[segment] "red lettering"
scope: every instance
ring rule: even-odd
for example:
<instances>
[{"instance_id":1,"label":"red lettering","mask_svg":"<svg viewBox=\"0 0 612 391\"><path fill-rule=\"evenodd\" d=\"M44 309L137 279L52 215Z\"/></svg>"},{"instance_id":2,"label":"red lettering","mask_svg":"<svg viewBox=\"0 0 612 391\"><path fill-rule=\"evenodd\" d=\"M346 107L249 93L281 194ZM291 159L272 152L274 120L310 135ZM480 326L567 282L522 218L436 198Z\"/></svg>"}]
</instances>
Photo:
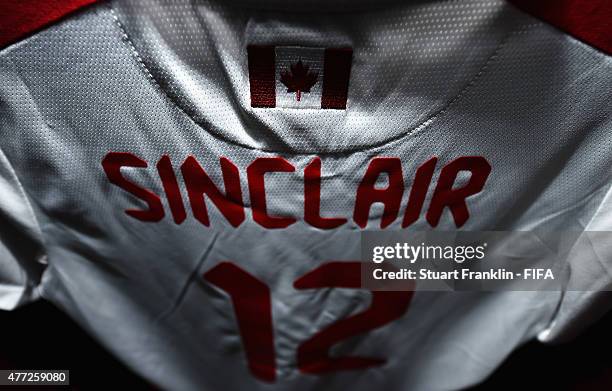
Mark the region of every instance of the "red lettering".
<instances>
[{"instance_id":1,"label":"red lettering","mask_svg":"<svg viewBox=\"0 0 612 391\"><path fill-rule=\"evenodd\" d=\"M194 217L205 226L210 226L206 195L233 227L239 227L245 220L245 206L242 196L239 170L229 159L222 157L220 163L224 187L224 192L215 184L193 156L188 156L180 167ZM466 200L471 196L481 192L492 169L484 156L465 156L452 161L442 168L425 218L433 228L438 225L445 208L449 208L457 227L463 226L470 216ZM372 205L376 203L384 204L379 228L385 228L392 224L398 216L404 190L404 182L401 160L395 157L375 157L370 161L362 179L357 188L352 220L363 230L369 222ZM253 220L258 224L269 229L286 228L297 221L293 215L275 215L268 213L265 182L265 173L295 173L295 167L282 157L257 158L247 168L247 177ZM124 211L130 216L143 221L160 221L164 216L164 207L157 194L124 178L121 172L122 167L148 168L147 162L130 153L110 152L103 158L102 165L110 182L145 202L149 206L147 210L131 209ZM321 215L322 183L322 158L314 157L304 168L304 208L303 219L306 224L319 229L334 229L346 223L348 219L342 216L326 217ZM417 168L412 183L401 225L405 228L415 223L421 216L438 161L438 157L432 157ZM178 179L169 156L163 155L156 166L174 222L180 224L185 221L187 213ZM470 173L469 178L463 185L456 183L462 170ZM386 186L377 185L381 179L389 179Z\"/></svg>"},{"instance_id":2,"label":"red lettering","mask_svg":"<svg viewBox=\"0 0 612 391\"><path fill-rule=\"evenodd\" d=\"M135 167L144 168L148 167L147 162L130 153L114 152L109 152L102 161L102 166L110 182L142 200L148 205L148 210L138 210L130 209L124 211L128 215L142 221L149 221L156 222L161 220L164 216L163 206L158 195L131 182L124 178L121 172L121 167Z\"/></svg>"},{"instance_id":3,"label":"red lettering","mask_svg":"<svg viewBox=\"0 0 612 391\"><path fill-rule=\"evenodd\" d=\"M285 228L296 222L295 218L283 216L272 216L268 215L266 202L264 177L266 173L273 172L295 172L295 167L281 157L275 157L271 158L259 158L249 165L247 171L248 183L253 214L253 219L263 227L272 229Z\"/></svg>"},{"instance_id":4,"label":"red lettering","mask_svg":"<svg viewBox=\"0 0 612 391\"><path fill-rule=\"evenodd\" d=\"M425 198L434 173L437 161L437 157L433 157L418 168L413 182L402 225L403 229L417 221L420 215Z\"/></svg>"},{"instance_id":5,"label":"red lettering","mask_svg":"<svg viewBox=\"0 0 612 391\"><path fill-rule=\"evenodd\" d=\"M206 226L210 225L205 201L203 195L207 195L220 212L225 216L232 226L237 227L245 220L245 214L242 199L242 193L238 168L232 162L226 158L222 157L220 161L226 194L223 194L216 186L197 161L193 156L189 156L182 165L181 169L187 189L194 216L199 221Z\"/></svg>"},{"instance_id":6,"label":"red lettering","mask_svg":"<svg viewBox=\"0 0 612 391\"><path fill-rule=\"evenodd\" d=\"M298 347L297 356L298 368L305 373L319 374L334 371L363 369L384 364L387 360L378 358L347 356L343 357L330 357L329 353L334 344L382 326L401 317L407 310L413 295L413 291L371 291L372 299L370 307L363 312L339 320L317 333ZM296 289L336 288L351 288L358 289L361 285L361 262L332 262L322 265L293 282Z\"/></svg>"},{"instance_id":7,"label":"red lettering","mask_svg":"<svg viewBox=\"0 0 612 391\"><path fill-rule=\"evenodd\" d=\"M249 368L254 376L265 381L274 382L276 378L275 350L271 298L270 290L266 284L238 266L229 262L221 262L203 275L204 279L227 293L232 301ZM362 312L337 321L317 333L299 346L297 353L297 365L303 373L320 374L334 371L363 369L384 364L386 360L381 358L359 357L354 356L330 357L329 352L333 345L380 327L400 318L406 312L413 297L413 291L372 291L372 300L369 308ZM294 287L299 290L325 288L348 288L359 289L361 282L361 262L335 262L331 261L316 268L312 271L294 281Z\"/></svg>"},{"instance_id":8,"label":"red lettering","mask_svg":"<svg viewBox=\"0 0 612 391\"><path fill-rule=\"evenodd\" d=\"M372 159L364 176L357 190L356 201L354 211L354 220L361 228L365 228L368 221L371 205L376 202L384 203L384 210L381 222L380 227L384 228L391 224L397 217L399 210L403 193L404 183L400 158L381 158ZM387 173L389 181L389 185L383 189L377 189L375 186L377 180L382 173Z\"/></svg>"},{"instance_id":9,"label":"red lettering","mask_svg":"<svg viewBox=\"0 0 612 391\"><path fill-rule=\"evenodd\" d=\"M266 284L234 264L227 262L222 262L204 274L204 279L228 293L231 297L247 360L251 373L256 377L265 381L273 382L276 377L275 352L272 319L272 312L270 291Z\"/></svg>"},{"instance_id":10,"label":"red lettering","mask_svg":"<svg viewBox=\"0 0 612 391\"><path fill-rule=\"evenodd\" d=\"M445 207L449 207L452 213L456 226L461 227L469 219L469 213L465 199L470 196L478 193L482 190L491 170L491 166L484 157L476 156L461 157L447 164L442 170L427 213L426 218L430 225L434 227L438 225L442 213ZM467 184L462 187L457 189L453 189L454 183L460 171L471 171L471 176Z\"/></svg>"},{"instance_id":11,"label":"red lettering","mask_svg":"<svg viewBox=\"0 0 612 391\"><path fill-rule=\"evenodd\" d=\"M180 225L186 218L186 213L180 190L170 158L166 155L163 155L156 166L165 192L167 197L169 206L175 223Z\"/></svg>"}]
</instances>

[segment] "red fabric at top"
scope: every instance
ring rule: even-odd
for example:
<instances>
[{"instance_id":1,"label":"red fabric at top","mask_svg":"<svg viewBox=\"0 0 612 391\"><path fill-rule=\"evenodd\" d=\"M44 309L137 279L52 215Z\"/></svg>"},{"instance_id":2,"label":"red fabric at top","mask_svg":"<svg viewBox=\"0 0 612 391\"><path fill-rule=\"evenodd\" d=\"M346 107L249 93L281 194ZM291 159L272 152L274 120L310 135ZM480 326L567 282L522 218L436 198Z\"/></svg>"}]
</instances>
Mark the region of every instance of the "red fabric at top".
<instances>
[{"instance_id":1,"label":"red fabric at top","mask_svg":"<svg viewBox=\"0 0 612 391\"><path fill-rule=\"evenodd\" d=\"M572 35L578 39L608 54L612 54L612 0L508 0L522 10L539 18Z\"/></svg>"},{"instance_id":2,"label":"red fabric at top","mask_svg":"<svg viewBox=\"0 0 612 391\"><path fill-rule=\"evenodd\" d=\"M3 48L29 35L54 22L72 12L100 0L0 0L0 48Z\"/></svg>"},{"instance_id":3,"label":"red fabric at top","mask_svg":"<svg viewBox=\"0 0 612 391\"><path fill-rule=\"evenodd\" d=\"M612 0L508 0L521 9L563 30L586 43L608 54L612 54ZM31 34L76 10L100 0L0 0L0 48L5 47Z\"/></svg>"}]
</instances>

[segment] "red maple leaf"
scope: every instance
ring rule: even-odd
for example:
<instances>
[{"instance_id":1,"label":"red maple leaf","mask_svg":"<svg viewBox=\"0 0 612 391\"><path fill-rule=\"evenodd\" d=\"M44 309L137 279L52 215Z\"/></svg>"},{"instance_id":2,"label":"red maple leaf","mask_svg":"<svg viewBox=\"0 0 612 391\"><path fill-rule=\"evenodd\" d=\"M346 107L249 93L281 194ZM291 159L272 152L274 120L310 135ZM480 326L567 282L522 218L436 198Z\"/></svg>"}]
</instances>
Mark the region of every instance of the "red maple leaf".
<instances>
[{"instance_id":1,"label":"red maple leaf","mask_svg":"<svg viewBox=\"0 0 612 391\"><path fill-rule=\"evenodd\" d=\"M290 71L286 70L282 70L280 80L287 88L287 93L295 92L297 101L301 101L301 93L309 93L311 88L316 84L318 77L318 72L309 72L309 65L304 65L300 59L297 63L290 66Z\"/></svg>"}]
</instances>

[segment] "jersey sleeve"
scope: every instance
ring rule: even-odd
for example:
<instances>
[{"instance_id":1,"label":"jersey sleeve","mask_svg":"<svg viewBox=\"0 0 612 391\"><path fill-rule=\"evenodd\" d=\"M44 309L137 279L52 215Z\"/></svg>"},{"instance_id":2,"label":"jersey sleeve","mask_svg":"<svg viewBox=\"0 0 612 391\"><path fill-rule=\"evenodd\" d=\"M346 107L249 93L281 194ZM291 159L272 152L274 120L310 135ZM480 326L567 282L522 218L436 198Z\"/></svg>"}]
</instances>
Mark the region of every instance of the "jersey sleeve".
<instances>
[{"instance_id":1,"label":"jersey sleeve","mask_svg":"<svg viewBox=\"0 0 612 391\"><path fill-rule=\"evenodd\" d=\"M548 328L539 334L539 339L544 342L561 342L572 338L596 321L612 308L612 187L610 185L602 202L571 250L569 261L569 274L559 303L555 314Z\"/></svg>"},{"instance_id":2,"label":"jersey sleeve","mask_svg":"<svg viewBox=\"0 0 612 391\"><path fill-rule=\"evenodd\" d=\"M41 230L26 194L5 154L0 148L0 310L10 310L37 297L37 287L46 264L46 260Z\"/></svg>"}]
</instances>

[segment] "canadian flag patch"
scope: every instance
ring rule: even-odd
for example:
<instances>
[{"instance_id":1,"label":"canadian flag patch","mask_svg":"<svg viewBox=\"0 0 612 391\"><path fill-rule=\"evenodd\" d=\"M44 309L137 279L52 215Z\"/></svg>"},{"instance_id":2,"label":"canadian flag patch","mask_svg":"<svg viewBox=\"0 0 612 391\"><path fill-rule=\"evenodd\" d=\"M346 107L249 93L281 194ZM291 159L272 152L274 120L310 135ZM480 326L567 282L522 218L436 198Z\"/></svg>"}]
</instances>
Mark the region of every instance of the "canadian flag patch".
<instances>
[{"instance_id":1,"label":"canadian flag patch","mask_svg":"<svg viewBox=\"0 0 612 391\"><path fill-rule=\"evenodd\" d=\"M247 48L251 106L255 108L296 108L319 109L334 109L345 110L347 106L348 91L352 56L352 48L324 48L310 47L249 45Z\"/></svg>"}]
</instances>

